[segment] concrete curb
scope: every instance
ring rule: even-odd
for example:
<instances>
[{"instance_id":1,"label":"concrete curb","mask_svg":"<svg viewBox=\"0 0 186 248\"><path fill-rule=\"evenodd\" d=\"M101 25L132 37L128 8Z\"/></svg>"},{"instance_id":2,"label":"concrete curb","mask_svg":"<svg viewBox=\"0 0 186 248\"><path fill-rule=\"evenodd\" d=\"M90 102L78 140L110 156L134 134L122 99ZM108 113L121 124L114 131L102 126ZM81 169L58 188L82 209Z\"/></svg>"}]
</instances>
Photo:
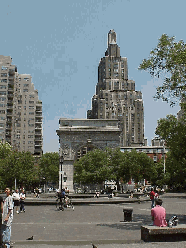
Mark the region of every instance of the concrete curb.
<instances>
[{"instance_id":1,"label":"concrete curb","mask_svg":"<svg viewBox=\"0 0 186 248\"><path fill-rule=\"evenodd\" d=\"M114 204L135 203L135 202L140 204L141 203L145 201L149 201L151 200L147 198L143 199L133 199L135 198L118 199L114 198L108 199L102 198L104 199L98 198L93 198L89 199L72 199L73 206L74 205L81 205L98 204ZM47 199L41 198L28 198L30 197L26 198L25 203L27 205L56 205L56 197L55 199L51 199L45 198Z\"/></svg>"}]
</instances>

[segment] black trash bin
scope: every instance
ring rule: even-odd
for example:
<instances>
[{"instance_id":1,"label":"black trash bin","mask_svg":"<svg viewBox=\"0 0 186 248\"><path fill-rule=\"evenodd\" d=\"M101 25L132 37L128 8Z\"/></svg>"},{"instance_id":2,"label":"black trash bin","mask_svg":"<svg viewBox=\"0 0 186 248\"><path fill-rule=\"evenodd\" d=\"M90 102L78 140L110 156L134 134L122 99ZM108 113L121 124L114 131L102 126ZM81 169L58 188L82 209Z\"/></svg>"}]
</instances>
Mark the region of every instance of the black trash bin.
<instances>
[{"instance_id":1,"label":"black trash bin","mask_svg":"<svg viewBox=\"0 0 186 248\"><path fill-rule=\"evenodd\" d=\"M132 220L132 218L133 208L131 208L127 207L129 208L125 208L123 209L124 215L124 221L127 222L131 222Z\"/></svg>"}]
</instances>

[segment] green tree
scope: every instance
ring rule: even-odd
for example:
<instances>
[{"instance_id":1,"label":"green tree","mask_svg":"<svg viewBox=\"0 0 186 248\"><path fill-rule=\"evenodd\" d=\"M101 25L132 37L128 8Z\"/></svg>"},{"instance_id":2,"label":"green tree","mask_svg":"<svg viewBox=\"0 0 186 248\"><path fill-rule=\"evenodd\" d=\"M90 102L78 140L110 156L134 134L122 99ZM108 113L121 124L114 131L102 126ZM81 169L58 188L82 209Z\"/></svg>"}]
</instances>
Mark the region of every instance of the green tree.
<instances>
[{"instance_id":1,"label":"green tree","mask_svg":"<svg viewBox=\"0 0 186 248\"><path fill-rule=\"evenodd\" d=\"M162 158L161 161L160 161L156 163L154 163L154 166L155 170L153 174L152 175L151 181L152 185L159 185L157 186L161 187L166 184L167 184L167 178L168 174L165 174L164 171L164 162Z\"/></svg>"},{"instance_id":2,"label":"green tree","mask_svg":"<svg viewBox=\"0 0 186 248\"><path fill-rule=\"evenodd\" d=\"M74 165L74 181L80 183L87 184L91 183L96 184L101 184L106 180L110 179L110 175L108 165L108 156L106 151L98 150L100 149L94 149L86 154L86 155L79 159L79 161L76 161Z\"/></svg>"},{"instance_id":3,"label":"green tree","mask_svg":"<svg viewBox=\"0 0 186 248\"><path fill-rule=\"evenodd\" d=\"M135 181L137 182L143 180L141 179L146 179L147 181L151 181L153 176L154 175L156 174L156 170L154 160L153 162L152 158L148 157L148 155L142 152L137 153L136 151L133 151L133 156L136 156L137 158L137 162L139 169L137 168L139 171L139 173L138 174L136 170L136 175L138 176ZM133 177L135 180L135 170L133 170Z\"/></svg>"},{"instance_id":4,"label":"green tree","mask_svg":"<svg viewBox=\"0 0 186 248\"><path fill-rule=\"evenodd\" d=\"M186 125L178 120L174 115L167 115L166 118L163 118L158 121L158 125L155 132L158 136L165 140L167 147L169 147L170 150L173 156L179 161L181 161L186 162Z\"/></svg>"},{"instance_id":5,"label":"green tree","mask_svg":"<svg viewBox=\"0 0 186 248\"><path fill-rule=\"evenodd\" d=\"M12 147L8 144L10 143L5 142L7 143L2 143L1 141L0 146L0 188L2 189L6 187L4 173L4 168L6 164L6 157L10 156L8 155L11 154L12 150Z\"/></svg>"},{"instance_id":6,"label":"green tree","mask_svg":"<svg viewBox=\"0 0 186 248\"><path fill-rule=\"evenodd\" d=\"M172 187L173 185L177 187L180 185L179 187L183 187L186 188L186 179L185 181L186 173L186 125L182 122L178 120L175 116L171 115L167 115L166 118L161 119L158 121L158 125L155 133L165 140L166 144L170 151L168 154L166 161L166 181L168 185Z\"/></svg>"},{"instance_id":7,"label":"green tree","mask_svg":"<svg viewBox=\"0 0 186 248\"><path fill-rule=\"evenodd\" d=\"M16 178L17 186L26 187L30 187L33 181L34 165L34 159L30 152L21 152L9 150L1 161L1 173L3 180L4 187L8 187L13 188L14 186L15 180Z\"/></svg>"},{"instance_id":8,"label":"green tree","mask_svg":"<svg viewBox=\"0 0 186 248\"><path fill-rule=\"evenodd\" d=\"M119 183L121 179L121 177L124 182L128 182L130 180L131 176L131 171L129 167L129 164L127 160L127 155L119 150L121 149L120 148L116 148L116 149L107 149L108 167L110 175L110 179L116 181L117 189L120 190L120 186Z\"/></svg>"},{"instance_id":9,"label":"green tree","mask_svg":"<svg viewBox=\"0 0 186 248\"><path fill-rule=\"evenodd\" d=\"M167 154L166 165L166 172L165 177L167 185L171 188L173 188L180 191L180 190L184 189L185 191L186 187L186 165L183 161L177 160L170 150L170 152Z\"/></svg>"},{"instance_id":10,"label":"green tree","mask_svg":"<svg viewBox=\"0 0 186 248\"><path fill-rule=\"evenodd\" d=\"M45 177L46 182L58 183L59 173L59 153L57 152L49 152L44 154L43 155L39 160L39 168L40 178L42 181Z\"/></svg>"},{"instance_id":11,"label":"green tree","mask_svg":"<svg viewBox=\"0 0 186 248\"><path fill-rule=\"evenodd\" d=\"M158 44L156 48L150 52L150 55L148 59L144 59L140 65L138 70L144 70L148 71L151 75L159 78L161 75L164 79L164 82L162 86L157 87L157 91L155 96L156 100L161 98L164 101L169 102L171 106L175 104L176 100L180 100L186 97L186 82L185 84L186 78L186 45L181 39L179 42L175 42L175 37L170 37L164 33L159 40Z\"/></svg>"},{"instance_id":12,"label":"green tree","mask_svg":"<svg viewBox=\"0 0 186 248\"><path fill-rule=\"evenodd\" d=\"M145 179L149 181L151 180L152 176L155 172L155 169L153 160L146 155L145 153L139 152L139 153L134 149L130 152L124 153L126 158L125 161L125 168L127 168L128 172L127 175L128 173L127 180L130 175L130 180L132 177L136 183L142 180L143 179ZM125 170L124 169L123 174L125 173ZM125 175L126 177L126 174Z\"/></svg>"}]
</instances>

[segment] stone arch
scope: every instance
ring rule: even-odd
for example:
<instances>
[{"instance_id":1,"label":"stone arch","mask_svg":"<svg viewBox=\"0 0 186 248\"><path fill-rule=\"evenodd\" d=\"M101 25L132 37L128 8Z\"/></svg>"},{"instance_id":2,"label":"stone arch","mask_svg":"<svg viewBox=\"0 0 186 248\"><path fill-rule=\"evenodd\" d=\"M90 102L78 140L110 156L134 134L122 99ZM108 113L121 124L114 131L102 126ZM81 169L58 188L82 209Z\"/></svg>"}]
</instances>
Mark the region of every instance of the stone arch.
<instances>
[{"instance_id":1,"label":"stone arch","mask_svg":"<svg viewBox=\"0 0 186 248\"><path fill-rule=\"evenodd\" d=\"M93 119L65 119L61 118L59 122L60 125L59 130L56 131L59 137L60 147L60 152L59 150L60 156L64 156L63 170L62 170L65 174L67 178L64 186L67 186L72 193L73 191L73 166L76 154L81 147L89 146L93 146L97 148L102 150L106 147L114 148L119 147L121 143L120 140L121 129L118 126L118 120ZM63 186L63 181L62 184Z\"/></svg>"}]
</instances>

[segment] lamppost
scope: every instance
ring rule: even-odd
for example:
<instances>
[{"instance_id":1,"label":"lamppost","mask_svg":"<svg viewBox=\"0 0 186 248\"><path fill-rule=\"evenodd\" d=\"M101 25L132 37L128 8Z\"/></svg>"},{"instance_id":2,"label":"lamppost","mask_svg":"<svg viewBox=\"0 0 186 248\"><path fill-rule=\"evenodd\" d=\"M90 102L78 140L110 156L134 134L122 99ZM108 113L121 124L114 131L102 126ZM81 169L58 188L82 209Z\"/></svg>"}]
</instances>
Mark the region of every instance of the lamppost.
<instances>
[{"instance_id":1,"label":"lamppost","mask_svg":"<svg viewBox=\"0 0 186 248\"><path fill-rule=\"evenodd\" d=\"M60 188L60 192L62 192L62 178L63 174L62 167L64 161L64 157L62 156L60 156L59 161L60 165L59 176L59 182L61 180Z\"/></svg>"},{"instance_id":2,"label":"lamppost","mask_svg":"<svg viewBox=\"0 0 186 248\"><path fill-rule=\"evenodd\" d=\"M165 168L165 141L163 141L163 147L164 159L164 175L166 171Z\"/></svg>"}]
</instances>

